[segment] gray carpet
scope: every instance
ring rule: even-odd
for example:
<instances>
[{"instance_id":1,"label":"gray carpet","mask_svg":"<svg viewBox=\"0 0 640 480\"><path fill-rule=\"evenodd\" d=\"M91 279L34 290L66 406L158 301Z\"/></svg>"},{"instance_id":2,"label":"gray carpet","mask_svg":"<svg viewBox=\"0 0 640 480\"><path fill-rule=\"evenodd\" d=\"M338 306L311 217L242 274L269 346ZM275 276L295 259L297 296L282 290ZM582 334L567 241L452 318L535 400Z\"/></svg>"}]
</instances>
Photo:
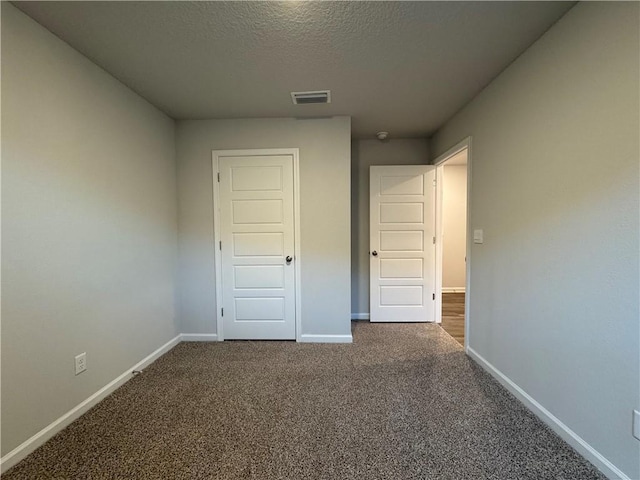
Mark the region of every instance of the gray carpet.
<instances>
[{"instance_id":1,"label":"gray carpet","mask_svg":"<svg viewBox=\"0 0 640 480\"><path fill-rule=\"evenodd\" d=\"M2 479L317 479L476 479L598 479L605 478L464 355L461 346L438 326L419 324L391 325L354 323L354 345L320 345L277 342L182 343L8 472Z\"/></svg>"}]
</instances>

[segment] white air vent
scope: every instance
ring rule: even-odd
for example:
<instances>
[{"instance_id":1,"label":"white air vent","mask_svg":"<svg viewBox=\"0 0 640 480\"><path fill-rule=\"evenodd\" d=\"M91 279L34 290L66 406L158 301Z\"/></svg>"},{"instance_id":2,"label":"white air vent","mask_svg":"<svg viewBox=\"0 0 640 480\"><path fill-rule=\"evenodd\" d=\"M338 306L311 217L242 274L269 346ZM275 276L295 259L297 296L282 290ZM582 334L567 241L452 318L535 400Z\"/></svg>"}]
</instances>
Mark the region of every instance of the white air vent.
<instances>
[{"instance_id":1,"label":"white air vent","mask_svg":"<svg viewBox=\"0 0 640 480\"><path fill-rule=\"evenodd\" d=\"M331 95L329 90L325 90L323 91L292 92L291 91L291 95L293 103L297 105L316 104L324 104L331 103Z\"/></svg>"}]
</instances>

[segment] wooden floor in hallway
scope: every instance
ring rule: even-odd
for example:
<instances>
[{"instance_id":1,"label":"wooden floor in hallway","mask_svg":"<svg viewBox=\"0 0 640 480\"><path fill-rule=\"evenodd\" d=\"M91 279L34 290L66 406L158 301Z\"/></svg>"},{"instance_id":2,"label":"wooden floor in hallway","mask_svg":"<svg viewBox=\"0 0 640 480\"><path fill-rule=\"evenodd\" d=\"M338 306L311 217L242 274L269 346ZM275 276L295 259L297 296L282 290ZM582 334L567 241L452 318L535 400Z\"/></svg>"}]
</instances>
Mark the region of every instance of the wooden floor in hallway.
<instances>
[{"instance_id":1,"label":"wooden floor in hallway","mask_svg":"<svg viewBox=\"0 0 640 480\"><path fill-rule=\"evenodd\" d=\"M442 293L442 320L441 327L463 346L465 331L464 327L465 305L465 293Z\"/></svg>"}]
</instances>

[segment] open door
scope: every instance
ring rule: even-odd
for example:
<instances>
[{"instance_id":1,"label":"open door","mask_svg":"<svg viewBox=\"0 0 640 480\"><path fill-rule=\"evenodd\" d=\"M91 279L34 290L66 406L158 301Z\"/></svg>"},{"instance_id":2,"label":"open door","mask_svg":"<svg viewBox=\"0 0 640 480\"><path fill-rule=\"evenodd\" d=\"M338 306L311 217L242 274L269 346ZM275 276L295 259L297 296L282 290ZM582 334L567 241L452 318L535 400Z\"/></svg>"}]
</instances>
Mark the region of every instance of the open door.
<instances>
[{"instance_id":1,"label":"open door","mask_svg":"<svg viewBox=\"0 0 640 480\"><path fill-rule=\"evenodd\" d=\"M435 322L435 193L436 171L435 166L421 165L417 166L372 166L370 170L370 321L375 322Z\"/></svg>"}]
</instances>

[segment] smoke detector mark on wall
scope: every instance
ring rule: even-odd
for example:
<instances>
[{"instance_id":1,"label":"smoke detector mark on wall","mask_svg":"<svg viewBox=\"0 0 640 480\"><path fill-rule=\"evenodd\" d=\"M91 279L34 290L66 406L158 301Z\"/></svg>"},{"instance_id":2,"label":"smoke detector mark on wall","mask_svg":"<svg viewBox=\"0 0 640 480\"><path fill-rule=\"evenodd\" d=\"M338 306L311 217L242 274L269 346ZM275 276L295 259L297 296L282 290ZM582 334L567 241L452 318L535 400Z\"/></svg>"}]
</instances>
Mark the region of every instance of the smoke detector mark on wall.
<instances>
[{"instance_id":1,"label":"smoke detector mark on wall","mask_svg":"<svg viewBox=\"0 0 640 480\"><path fill-rule=\"evenodd\" d=\"M331 103L331 94L329 90L325 90L321 91L292 92L291 91L291 96L293 103L297 105L316 104L326 104Z\"/></svg>"}]
</instances>

